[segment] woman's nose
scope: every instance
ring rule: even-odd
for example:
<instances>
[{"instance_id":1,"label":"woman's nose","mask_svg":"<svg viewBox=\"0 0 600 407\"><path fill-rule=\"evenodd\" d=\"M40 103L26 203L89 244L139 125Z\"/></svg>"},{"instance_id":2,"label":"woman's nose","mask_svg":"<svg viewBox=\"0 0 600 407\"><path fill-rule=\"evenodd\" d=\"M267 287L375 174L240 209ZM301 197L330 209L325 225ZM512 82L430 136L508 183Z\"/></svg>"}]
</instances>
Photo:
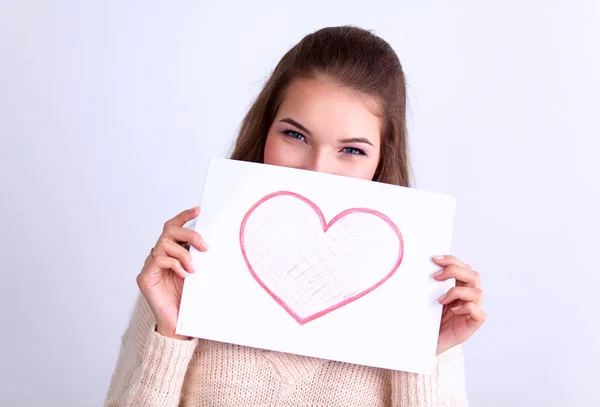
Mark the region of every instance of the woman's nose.
<instances>
[{"instance_id":1,"label":"woman's nose","mask_svg":"<svg viewBox=\"0 0 600 407\"><path fill-rule=\"evenodd\" d=\"M328 173L335 173L332 157L330 157L324 152L314 152L311 156L306 164L305 169L317 172Z\"/></svg>"}]
</instances>

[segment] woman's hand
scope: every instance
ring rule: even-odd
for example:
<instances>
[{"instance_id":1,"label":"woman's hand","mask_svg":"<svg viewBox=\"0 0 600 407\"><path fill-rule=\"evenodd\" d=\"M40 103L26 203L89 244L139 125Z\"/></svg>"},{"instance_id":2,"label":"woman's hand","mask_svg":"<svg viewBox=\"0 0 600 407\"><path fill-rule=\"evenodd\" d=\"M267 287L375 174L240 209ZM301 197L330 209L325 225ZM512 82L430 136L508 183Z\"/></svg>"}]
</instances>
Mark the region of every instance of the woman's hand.
<instances>
[{"instance_id":1,"label":"woman's hand","mask_svg":"<svg viewBox=\"0 0 600 407\"><path fill-rule=\"evenodd\" d=\"M200 209L196 207L185 211L165 223L162 234L146 259L144 266L137 277L137 284L149 305L157 321L156 331L165 336L180 339L188 339L175 333L183 286L183 280L188 274L194 272L189 251L181 245L187 243L201 251L209 249L198 232L182 227L185 223L197 217Z\"/></svg>"},{"instance_id":2,"label":"woman's hand","mask_svg":"<svg viewBox=\"0 0 600 407\"><path fill-rule=\"evenodd\" d=\"M434 280L444 281L454 277L457 284L437 300L443 305L442 317L437 348L438 355L451 348L466 341L480 328L487 318L486 314L481 308L483 296L483 292L480 287L480 275L469 266L453 256L434 256L433 261L444 269L434 273Z\"/></svg>"}]
</instances>

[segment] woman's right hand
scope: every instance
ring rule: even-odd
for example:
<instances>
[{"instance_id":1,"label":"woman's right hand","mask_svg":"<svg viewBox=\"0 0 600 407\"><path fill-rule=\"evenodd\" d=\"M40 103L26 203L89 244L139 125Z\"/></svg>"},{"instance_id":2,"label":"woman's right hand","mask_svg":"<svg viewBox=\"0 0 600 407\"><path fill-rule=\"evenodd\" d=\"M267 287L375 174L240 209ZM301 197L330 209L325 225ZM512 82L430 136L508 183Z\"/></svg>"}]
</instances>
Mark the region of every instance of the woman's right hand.
<instances>
[{"instance_id":1,"label":"woman's right hand","mask_svg":"<svg viewBox=\"0 0 600 407\"><path fill-rule=\"evenodd\" d=\"M143 267L137 278L137 284L149 305L157 321L156 331L162 335L173 338L182 339L190 339L175 333L183 286L183 280L188 274L194 272L192 265L190 252L179 243L188 243L200 251L206 251L208 247L200 235L196 231L182 227L185 223L197 217L200 209L196 207L185 211L165 223L162 234L146 259Z\"/></svg>"}]
</instances>

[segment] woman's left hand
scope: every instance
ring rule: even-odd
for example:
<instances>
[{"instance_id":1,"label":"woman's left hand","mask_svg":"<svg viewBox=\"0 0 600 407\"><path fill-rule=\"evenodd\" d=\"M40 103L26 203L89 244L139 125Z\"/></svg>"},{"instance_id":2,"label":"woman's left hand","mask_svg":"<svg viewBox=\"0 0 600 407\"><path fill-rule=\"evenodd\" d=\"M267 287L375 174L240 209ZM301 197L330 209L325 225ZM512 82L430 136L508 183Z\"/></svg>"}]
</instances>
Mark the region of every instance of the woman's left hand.
<instances>
[{"instance_id":1,"label":"woman's left hand","mask_svg":"<svg viewBox=\"0 0 600 407\"><path fill-rule=\"evenodd\" d=\"M434 256L432 261L444 268L434 274L434 279L438 281L444 281L454 277L457 284L437 300L443 305L443 308L437 350L438 355L453 347L466 341L479 329L486 320L486 314L481 308L483 296L483 292L480 287L480 275L469 266L457 258L448 256Z\"/></svg>"}]
</instances>

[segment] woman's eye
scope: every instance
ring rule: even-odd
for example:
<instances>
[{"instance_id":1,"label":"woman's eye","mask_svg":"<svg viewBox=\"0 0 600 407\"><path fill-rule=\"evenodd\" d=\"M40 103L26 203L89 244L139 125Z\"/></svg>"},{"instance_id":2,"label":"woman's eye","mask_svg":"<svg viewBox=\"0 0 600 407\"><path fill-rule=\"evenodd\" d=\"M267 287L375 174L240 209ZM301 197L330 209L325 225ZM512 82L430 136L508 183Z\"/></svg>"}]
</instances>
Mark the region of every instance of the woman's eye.
<instances>
[{"instance_id":1,"label":"woman's eye","mask_svg":"<svg viewBox=\"0 0 600 407\"><path fill-rule=\"evenodd\" d=\"M306 139L303 135L292 130L289 130L282 132L289 137L295 139L302 141L306 141Z\"/></svg>"},{"instance_id":2,"label":"woman's eye","mask_svg":"<svg viewBox=\"0 0 600 407\"><path fill-rule=\"evenodd\" d=\"M352 155L366 155L366 153L362 150L357 148L349 147L344 147L342 150L344 153Z\"/></svg>"}]
</instances>

